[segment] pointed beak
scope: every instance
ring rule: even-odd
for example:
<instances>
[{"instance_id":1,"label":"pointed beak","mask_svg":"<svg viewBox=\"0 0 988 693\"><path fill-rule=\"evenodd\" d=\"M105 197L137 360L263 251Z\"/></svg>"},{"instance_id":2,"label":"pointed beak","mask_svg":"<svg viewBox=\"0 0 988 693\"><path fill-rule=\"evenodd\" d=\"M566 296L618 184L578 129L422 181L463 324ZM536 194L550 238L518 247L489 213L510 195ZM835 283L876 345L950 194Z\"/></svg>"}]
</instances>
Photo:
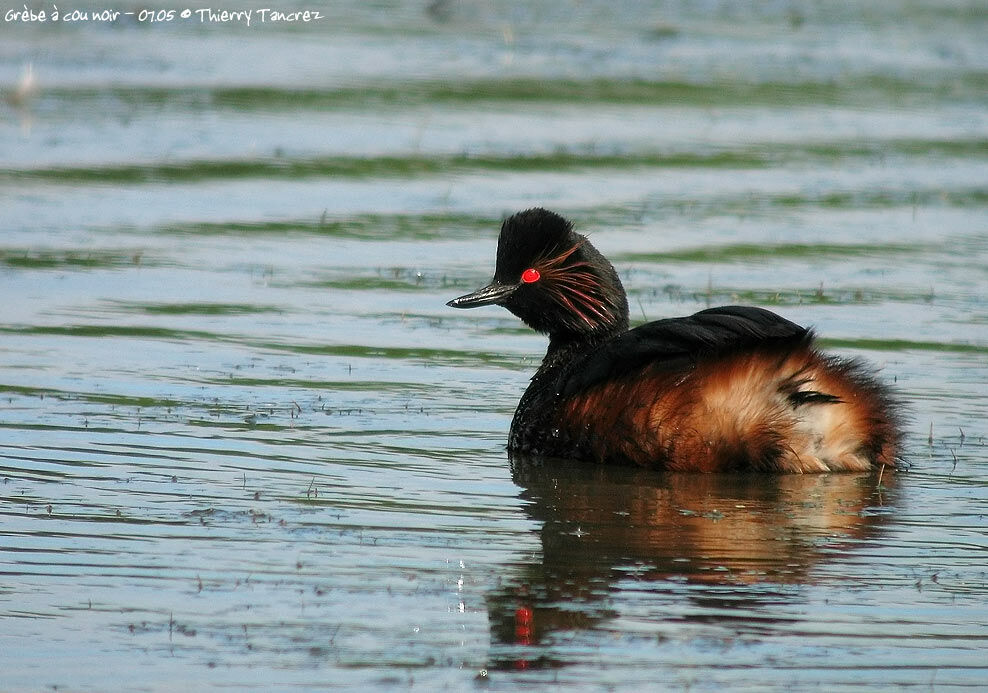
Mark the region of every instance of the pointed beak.
<instances>
[{"instance_id":1,"label":"pointed beak","mask_svg":"<svg viewBox=\"0 0 988 693\"><path fill-rule=\"evenodd\" d=\"M516 290L517 285L498 283L500 282L492 282L492 283L478 290L451 300L445 305L456 308L470 308L494 304L501 304L512 293Z\"/></svg>"}]
</instances>

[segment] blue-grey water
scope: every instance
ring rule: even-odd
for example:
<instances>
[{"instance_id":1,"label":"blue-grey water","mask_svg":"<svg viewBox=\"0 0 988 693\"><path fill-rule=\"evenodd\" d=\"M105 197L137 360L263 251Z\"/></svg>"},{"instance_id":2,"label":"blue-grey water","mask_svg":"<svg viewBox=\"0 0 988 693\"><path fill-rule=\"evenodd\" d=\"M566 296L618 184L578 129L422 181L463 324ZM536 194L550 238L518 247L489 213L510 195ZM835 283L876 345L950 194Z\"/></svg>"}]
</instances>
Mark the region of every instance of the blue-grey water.
<instances>
[{"instance_id":1,"label":"blue-grey water","mask_svg":"<svg viewBox=\"0 0 988 693\"><path fill-rule=\"evenodd\" d=\"M312 22L200 22L172 2L173 21L140 22L143 4L120 2L118 21L34 22L0 19L0 691L95 691L411 689L746 690L949 690L988 686L988 13L977 0L853 2L423 2L334 3ZM679 315L724 302L766 306L818 330L828 350L869 360L908 404L907 472L799 477L685 476L577 466L510 464L503 447L512 411L546 345L504 310L452 311L444 302L489 280L502 216L538 204L568 215L619 268L636 321Z\"/></svg>"}]
</instances>

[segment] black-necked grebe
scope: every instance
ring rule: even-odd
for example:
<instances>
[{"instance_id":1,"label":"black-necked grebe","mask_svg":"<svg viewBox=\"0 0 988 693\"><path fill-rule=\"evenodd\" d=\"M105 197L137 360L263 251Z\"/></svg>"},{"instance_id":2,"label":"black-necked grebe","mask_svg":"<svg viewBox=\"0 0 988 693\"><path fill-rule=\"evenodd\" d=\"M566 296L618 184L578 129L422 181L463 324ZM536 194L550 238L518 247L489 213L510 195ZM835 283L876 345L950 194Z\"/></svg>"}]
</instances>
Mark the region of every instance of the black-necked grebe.
<instances>
[{"instance_id":1,"label":"black-necked grebe","mask_svg":"<svg viewBox=\"0 0 988 693\"><path fill-rule=\"evenodd\" d=\"M863 471L896 463L900 436L893 398L861 362L823 354L814 348L814 333L769 311L754 307L730 306L707 309L686 317L659 320L630 329L626 294L613 266L561 216L540 208L514 214L503 223L499 237L494 278L489 285L447 303L462 309L493 304L504 306L532 328L549 336L548 352L519 403L510 428L508 447L511 452L610 463L627 463L660 469L707 472L738 470L790 472Z\"/></svg>"}]
</instances>

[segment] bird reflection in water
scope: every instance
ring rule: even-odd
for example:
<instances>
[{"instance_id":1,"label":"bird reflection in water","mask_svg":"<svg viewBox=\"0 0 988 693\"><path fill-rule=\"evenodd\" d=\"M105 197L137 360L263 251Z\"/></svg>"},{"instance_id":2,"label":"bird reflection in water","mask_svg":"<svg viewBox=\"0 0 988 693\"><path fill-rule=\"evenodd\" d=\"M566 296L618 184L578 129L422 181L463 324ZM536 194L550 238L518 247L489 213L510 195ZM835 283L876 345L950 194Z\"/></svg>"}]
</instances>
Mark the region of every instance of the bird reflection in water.
<instances>
[{"instance_id":1,"label":"bird reflection in water","mask_svg":"<svg viewBox=\"0 0 988 693\"><path fill-rule=\"evenodd\" d=\"M520 486L527 514L541 526L542 556L515 567L487 599L494 646L491 668L560 666L566 663L552 657L544 646L556 633L592 630L618 615L614 605L622 590L643 590L655 593L657 600L688 600L694 608L680 609L669 618L702 621L750 618L761 602L775 606L799 598L794 586L813 582L814 570L861 542L878 536L887 507L894 505L894 474L675 474L632 468L516 457L511 460L513 481ZM744 606L744 616L730 615Z\"/></svg>"}]
</instances>

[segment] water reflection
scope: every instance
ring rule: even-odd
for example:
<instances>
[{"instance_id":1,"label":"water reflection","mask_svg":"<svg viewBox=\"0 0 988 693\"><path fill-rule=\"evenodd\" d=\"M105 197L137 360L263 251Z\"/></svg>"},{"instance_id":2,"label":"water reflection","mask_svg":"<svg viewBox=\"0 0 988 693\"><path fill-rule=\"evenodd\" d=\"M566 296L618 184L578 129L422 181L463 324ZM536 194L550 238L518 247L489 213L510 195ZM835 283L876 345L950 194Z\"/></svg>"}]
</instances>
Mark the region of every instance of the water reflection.
<instances>
[{"instance_id":1,"label":"water reflection","mask_svg":"<svg viewBox=\"0 0 988 693\"><path fill-rule=\"evenodd\" d=\"M513 480L521 487L530 517L541 524L542 555L515 567L488 599L496 667L555 666L561 662L534 646L551 642L555 634L595 628L617 615L614 596L623 591L650 592L660 600L674 599L680 608L685 601L693 609L678 609L674 619L703 621L736 619L771 621L759 608L796 598L792 587L814 581L814 568L878 533L887 514L881 508L895 505L895 474L769 475L689 475L518 458L511 460Z\"/></svg>"}]
</instances>

